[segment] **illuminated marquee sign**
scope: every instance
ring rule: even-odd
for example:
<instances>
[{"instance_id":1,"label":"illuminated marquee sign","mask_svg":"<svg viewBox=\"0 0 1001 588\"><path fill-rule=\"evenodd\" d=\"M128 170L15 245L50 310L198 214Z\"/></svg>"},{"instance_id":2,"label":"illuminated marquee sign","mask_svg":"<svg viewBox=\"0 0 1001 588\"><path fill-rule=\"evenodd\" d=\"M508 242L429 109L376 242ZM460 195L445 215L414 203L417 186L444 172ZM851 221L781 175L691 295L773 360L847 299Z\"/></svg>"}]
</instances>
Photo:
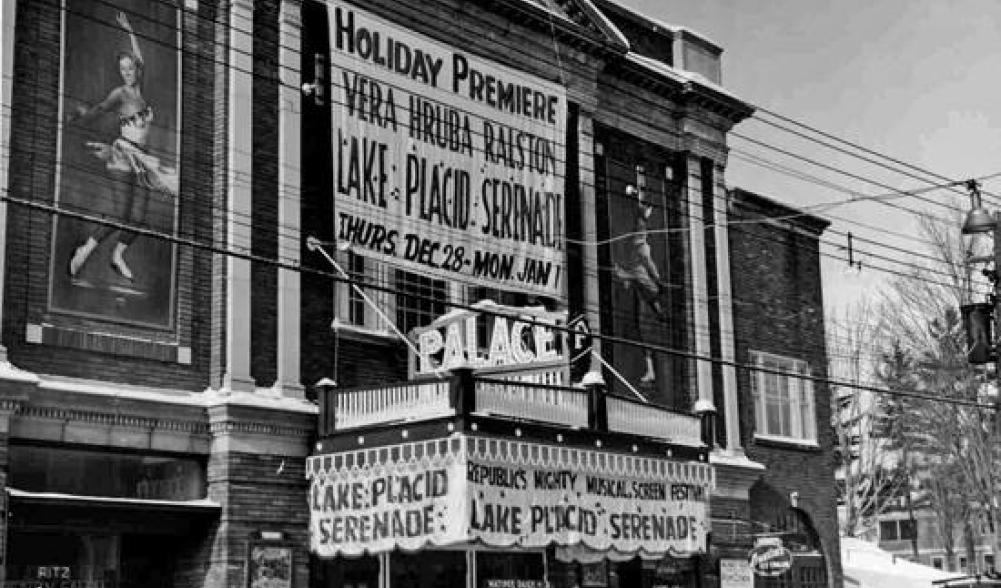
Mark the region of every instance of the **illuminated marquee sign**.
<instances>
[{"instance_id":1,"label":"illuminated marquee sign","mask_svg":"<svg viewBox=\"0 0 1001 588\"><path fill-rule=\"evenodd\" d=\"M331 1L329 7L331 39L335 228L338 240L351 243L354 251L419 273L554 297L565 291L564 197L566 94L560 85L493 62L407 30L346 3Z\"/></svg>"},{"instance_id":2,"label":"illuminated marquee sign","mask_svg":"<svg viewBox=\"0 0 1001 588\"><path fill-rule=\"evenodd\" d=\"M476 540L493 547L581 546L594 550L653 556L705 552L708 529L708 505L712 473L709 465L507 440L458 436L446 439L312 457L307 466L310 485L310 542L313 552L323 557L383 552L399 548L412 551L428 544L440 546Z\"/></svg>"},{"instance_id":3,"label":"illuminated marquee sign","mask_svg":"<svg viewBox=\"0 0 1001 588\"><path fill-rule=\"evenodd\" d=\"M539 309L504 306L485 301L473 305L473 310L454 311L437 319L427 327L415 329L410 333L417 345L417 356L411 358L411 376L431 374L438 370L449 370L459 367L484 368L550 366L566 366L564 335L553 327L565 323L565 313L549 312Z\"/></svg>"}]
</instances>

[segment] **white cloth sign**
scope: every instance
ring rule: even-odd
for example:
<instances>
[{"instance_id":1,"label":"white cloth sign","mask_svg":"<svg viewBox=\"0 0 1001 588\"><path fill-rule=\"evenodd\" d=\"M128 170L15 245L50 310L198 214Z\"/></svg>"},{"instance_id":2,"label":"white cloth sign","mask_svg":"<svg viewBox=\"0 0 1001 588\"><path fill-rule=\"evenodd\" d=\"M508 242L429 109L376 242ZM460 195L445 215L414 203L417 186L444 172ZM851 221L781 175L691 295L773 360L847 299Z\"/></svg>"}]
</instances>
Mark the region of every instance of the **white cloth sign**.
<instances>
[{"instance_id":1,"label":"white cloth sign","mask_svg":"<svg viewBox=\"0 0 1001 588\"><path fill-rule=\"evenodd\" d=\"M327 2L330 23L335 233L338 240L351 243L356 253L390 262L418 273L557 297L565 290L564 207L566 92L561 85L482 58L409 30L344 2Z\"/></svg>"},{"instance_id":2,"label":"white cloth sign","mask_svg":"<svg viewBox=\"0 0 1001 588\"><path fill-rule=\"evenodd\" d=\"M754 584L754 578L749 563L746 559L720 559L720 588L753 588Z\"/></svg>"},{"instance_id":3,"label":"white cloth sign","mask_svg":"<svg viewBox=\"0 0 1001 588\"><path fill-rule=\"evenodd\" d=\"M311 549L320 556L421 548L427 544L443 546L477 539L492 547L579 546L586 549L651 557L705 552L708 529L708 503L713 474L709 465L497 439L458 436L448 439L310 458L307 471L312 480L309 498Z\"/></svg>"}]
</instances>

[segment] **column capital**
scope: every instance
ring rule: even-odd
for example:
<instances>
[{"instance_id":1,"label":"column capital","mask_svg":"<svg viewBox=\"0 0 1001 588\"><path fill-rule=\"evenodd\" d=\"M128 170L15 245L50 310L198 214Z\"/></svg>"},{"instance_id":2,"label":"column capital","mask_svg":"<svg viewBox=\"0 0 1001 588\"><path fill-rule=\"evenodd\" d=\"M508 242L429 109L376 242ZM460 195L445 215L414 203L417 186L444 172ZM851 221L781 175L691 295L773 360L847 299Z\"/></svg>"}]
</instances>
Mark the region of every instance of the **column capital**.
<instances>
[{"instance_id":1,"label":"column capital","mask_svg":"<svg viewBox=\"0 0 1001 588\"><path fill-rule=\"evenodd\" d=\"M281 0L279 11L279 21L281 26L287 26L297 30L302 28L302 23L301 13L302 7L302 0Z\"/></svg>"},{"instance_id":2,"label":"column capital","mask_svg":"<svg viewBox=\"0 0 1001 588\"><path fill-rule=\"evenodd\" d=\"M232 13L245 12L252 13L254 8L254 0L231 0L230 5L230 12Z\"/></svg>"}]
</instances>

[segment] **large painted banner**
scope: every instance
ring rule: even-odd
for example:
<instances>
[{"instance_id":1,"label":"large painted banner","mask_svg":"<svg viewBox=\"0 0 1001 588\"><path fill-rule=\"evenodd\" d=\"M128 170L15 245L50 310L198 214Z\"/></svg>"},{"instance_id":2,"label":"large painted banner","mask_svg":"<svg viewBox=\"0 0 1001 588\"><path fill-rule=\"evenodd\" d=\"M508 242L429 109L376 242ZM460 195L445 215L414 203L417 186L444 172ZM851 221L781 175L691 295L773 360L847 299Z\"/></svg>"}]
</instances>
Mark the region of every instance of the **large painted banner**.
<instances>
[{"instance_id":1,"label":"large painted banner","mask_svg":"<svg viewBox=\"0 0 1001 588\"><path fill-rule=\"evenodd\" d=\"M178 7L175 3L140 0L64 0L60 131L55 201L60 208L109 221L109 225L64 215L55 216L51 256L50 307L61 312L163 328L172 326L176 247L170 241L147 236L129 229L149 229L164 234L175 234L177 221L179 129L180 112Z\"/></svg>"},{"instance_id":2,"label":"large painted banner","mask_svg":"<svg viewBox=\"0 0 1001 588\"><path fill-rule=\"evenodd\" d=\"M710 465L497 439L460 437L442 441L432 441L310 458L307 470L312 480L309 497L311 550L323 557L383 552L398 548L413 550L430 544L440 546L478 540L491 547L540 547L554 544L611 553L654 557L705 552L709 528L708 503L712 477Z\"/></svg>"},{"instance_id":3,"label":"large painted banner","mask_svg":"<svg viewBox=\"0 0 1001 588\"><path fill-rule=\"evenodd\" d=\"M422 273L507 289L558 297L565 290L564 195L566 96L562 86L482 58L407 30L343 2L328 1L331 37L335 226L338 240L352 243L354 251Z\"/></svg>"}]
</instances>

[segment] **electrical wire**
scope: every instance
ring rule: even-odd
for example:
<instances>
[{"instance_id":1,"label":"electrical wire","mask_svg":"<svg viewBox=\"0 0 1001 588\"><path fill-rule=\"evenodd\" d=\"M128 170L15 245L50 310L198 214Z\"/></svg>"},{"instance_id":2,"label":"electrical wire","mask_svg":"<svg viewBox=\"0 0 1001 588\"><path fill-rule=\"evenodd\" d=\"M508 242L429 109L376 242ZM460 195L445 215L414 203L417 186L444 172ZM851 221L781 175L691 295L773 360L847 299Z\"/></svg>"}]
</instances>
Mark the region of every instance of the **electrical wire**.
<instances>
[{"instance_id":1,"label":"electrical wire","mask_svg":"<svg viewBox=\"0 0 1001 588\"><path fill-rule=\"evenodd\" d=\"M331 272L303 266L284 263L279 260L158 233L151 230L132 227L83 213L57 209L51 205L14 197L9 194L0 194L0 200L13 204L55 215L69 216L120 229L127 229L147 236L171 241L177 244L250 261L262 263L293 271L321 276L342 283L357 283L352 279L339 276ZM944 398L918 392L885 388L835 380L827 377L797 374L797 378L822 384L843 386L859 390L905 398L966 406L994 411L994 406L960 398ZM702 355L694 352L645 343L641 348L664 354L746 370L790 376L787 371ZM472 310L497 317L508 317L506 313L459 303L436 301L453 308ZM636 347L636 342L632 339L599 333L591 333L594 339ZM566 334L577 334L572 328L542 322L518 316L519 320L528 324L548 327ZM397 289L367 284L358 284L362 287L384 291L391 294L405 294ZM417 297L421 295L408 294Z\"/></svg>"}]
</instances>

